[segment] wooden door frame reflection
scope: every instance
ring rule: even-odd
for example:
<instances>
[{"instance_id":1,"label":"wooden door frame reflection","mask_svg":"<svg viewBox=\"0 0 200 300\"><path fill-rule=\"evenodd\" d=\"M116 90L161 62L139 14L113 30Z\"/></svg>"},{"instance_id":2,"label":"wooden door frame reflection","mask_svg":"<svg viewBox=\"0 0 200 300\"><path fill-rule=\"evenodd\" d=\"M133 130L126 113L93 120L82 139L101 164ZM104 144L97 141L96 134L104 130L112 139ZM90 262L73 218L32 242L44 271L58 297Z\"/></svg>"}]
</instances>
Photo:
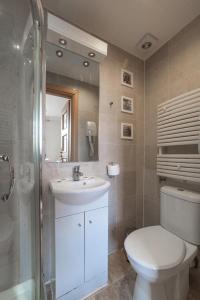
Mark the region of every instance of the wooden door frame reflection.
<instances>
[{"instance_id":1,"label":"wooden door frame reflection","mask_svg":"<svg viewBox=\"0 0 200 300\"><path fill-rule=\"evenodd\" d=\"M71 89L67 87L60 85L51 84L47 84L46 87L46 93L58 96L66 97L71 98L71 146L71 150L70 161L78 161L78 105L79 91L76 89Z\"/></svg>"}]
</instances>

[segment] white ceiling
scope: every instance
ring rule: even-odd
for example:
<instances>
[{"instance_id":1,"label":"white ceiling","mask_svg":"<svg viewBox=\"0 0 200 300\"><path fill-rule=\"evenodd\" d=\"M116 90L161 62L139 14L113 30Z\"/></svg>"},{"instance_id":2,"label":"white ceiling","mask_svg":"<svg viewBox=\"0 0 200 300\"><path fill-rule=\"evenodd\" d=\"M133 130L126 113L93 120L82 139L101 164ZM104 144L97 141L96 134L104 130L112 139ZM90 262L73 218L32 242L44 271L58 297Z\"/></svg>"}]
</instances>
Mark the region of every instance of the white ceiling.
<instances>
[{"instance_id":1,"label":"white ceiling","mask_svg":"<svg viewBox=\"0 0 200 300\"><path fill-rule=\"evenodd\" d=\"M94 35L123 49L130 53L135 55L143 59L147 58L189 23L200 14L200 0L91 0L43 0L44 4L50 11ZM157 38L158 40L151 50L144 51L136 46L146 33L149 33Z\"/></svg>"}]
</instances>

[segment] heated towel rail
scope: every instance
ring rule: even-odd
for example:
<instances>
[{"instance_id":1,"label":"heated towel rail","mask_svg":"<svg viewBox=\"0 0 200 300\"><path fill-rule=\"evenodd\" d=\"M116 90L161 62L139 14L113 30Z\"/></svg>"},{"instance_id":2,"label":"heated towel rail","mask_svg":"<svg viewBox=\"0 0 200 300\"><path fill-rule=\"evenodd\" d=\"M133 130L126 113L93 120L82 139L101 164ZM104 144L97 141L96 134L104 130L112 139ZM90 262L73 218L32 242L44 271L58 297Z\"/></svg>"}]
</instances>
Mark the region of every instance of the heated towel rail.
<instances>
[{"instance_id":1,"label":"heated towel rail","mask_svg":"<svg viewBox=\"0 0 200 300\"><path fill-rule=\"evenodd\" d=\"M200 182L200 89L197 89L164 102L157 107L157 145L159 148L159 152L157 158L157 175L164 177L167 177L196 182ZM185 146L188 145L196 145L197 154L165 154L164 148L174 146Z\"/></svg>"}]
</instances>

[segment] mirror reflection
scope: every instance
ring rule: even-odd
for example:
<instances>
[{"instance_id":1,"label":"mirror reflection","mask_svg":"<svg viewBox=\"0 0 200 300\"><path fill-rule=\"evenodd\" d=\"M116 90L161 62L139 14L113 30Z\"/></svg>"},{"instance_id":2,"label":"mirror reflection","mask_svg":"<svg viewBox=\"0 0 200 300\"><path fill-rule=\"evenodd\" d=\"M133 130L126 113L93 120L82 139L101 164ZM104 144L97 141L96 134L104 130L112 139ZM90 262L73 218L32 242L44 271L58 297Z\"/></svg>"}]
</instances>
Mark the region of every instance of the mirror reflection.
<instances>
[{"instance_id":1,"label":"mirror reflection","mask_svg":"<svg viewBox=\"0 0 200 300\"><path fill-rule=\"evenodd\" d=\"M93 161L98 160L98 146L99 90L99 63L93 60L74 53L47 42L46 48L47 58L47 74L46 78L47 82L46 91L46 107L45 152L45 157L46 161L59 162L82 161Z\"/></svg>"}]
</instances>

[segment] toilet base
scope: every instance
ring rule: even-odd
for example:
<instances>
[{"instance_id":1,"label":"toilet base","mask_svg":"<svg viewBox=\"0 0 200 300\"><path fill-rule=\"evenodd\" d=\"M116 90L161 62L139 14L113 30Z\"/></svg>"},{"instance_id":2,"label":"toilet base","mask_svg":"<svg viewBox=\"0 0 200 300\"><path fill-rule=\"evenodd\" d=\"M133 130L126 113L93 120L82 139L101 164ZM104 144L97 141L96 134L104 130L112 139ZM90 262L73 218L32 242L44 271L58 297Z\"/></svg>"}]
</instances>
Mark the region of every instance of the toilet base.
<instances>
[{"instance_id":1,"label":"toilet base","mask_svg":"<svg viewBox=\"0 0 200 300\"><path fill-rule=\"evenodd\" d=\"M186 300L187 298L188 293L189 289L189 265L184 267L178 274L165 280L165 281L154 283L150 282L140 275L137 275L134 291L133 300Z\"/></svg>"}]
</instances>

